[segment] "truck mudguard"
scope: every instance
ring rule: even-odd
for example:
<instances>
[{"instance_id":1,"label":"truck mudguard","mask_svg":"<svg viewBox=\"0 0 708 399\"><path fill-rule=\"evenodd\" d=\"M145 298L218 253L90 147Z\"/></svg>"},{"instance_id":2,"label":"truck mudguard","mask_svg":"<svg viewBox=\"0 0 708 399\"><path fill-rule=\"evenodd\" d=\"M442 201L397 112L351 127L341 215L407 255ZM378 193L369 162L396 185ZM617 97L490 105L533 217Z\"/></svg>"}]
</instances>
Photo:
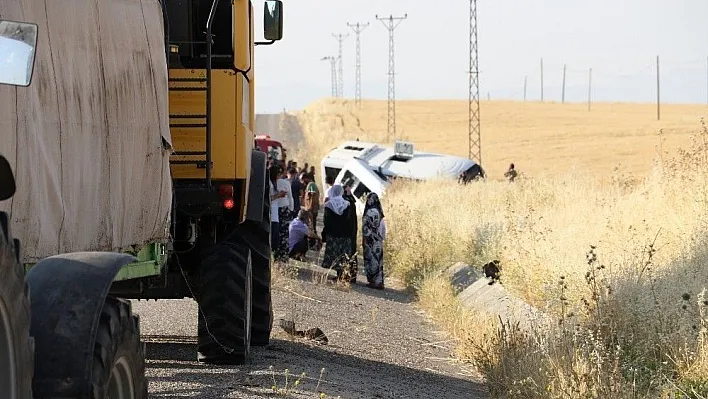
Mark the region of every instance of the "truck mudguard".
<instances>
[{"instance_id":1,"label":"truck mudguard","mask_svg":"<svg viewBox=\"0 0 708 399\"><path fill-rule=\"evenodd\" d=\"M265 152L253 150L251 157L251 174L249 184L248 199L246 211L246 219L257 222L263 222L264 213L263 210L265 196L263 192L267 192L266 180L267 170L267 160Z\"/></svg>"},{"instance_id":2,"label":"truck mudguard","mask_svg":"<svg viewBox=\"0 0 708 399\"><path fill-rule=\"evenodd\" d=\"M62 397L82 398L91 396L91 377L97 326L112 281L122 266L137 261L135 257L126 254L99 252L79 252L54 256L41 260L27 274L31 305L31 328L30 335L35 339L35 370L33 388L35 397L46 397L47 393Z\"/></svg>"}]
</instances>

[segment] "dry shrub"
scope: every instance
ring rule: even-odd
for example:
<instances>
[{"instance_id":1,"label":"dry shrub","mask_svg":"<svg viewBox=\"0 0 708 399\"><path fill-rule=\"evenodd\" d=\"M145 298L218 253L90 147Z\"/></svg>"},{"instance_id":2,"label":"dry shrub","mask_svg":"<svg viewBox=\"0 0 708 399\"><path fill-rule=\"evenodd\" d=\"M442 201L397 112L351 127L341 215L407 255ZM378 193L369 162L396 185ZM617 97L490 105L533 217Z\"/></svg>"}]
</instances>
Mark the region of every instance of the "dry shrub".
<instances>
[{"instance_id":1,"label":"dry shrub","mask_svg":"<svg viewBox=\"0 0 708 399\"><path fill-rule=\"evenodd\" d=\"M418 288L421 301L460 341L461 357L470 358L485 376L491 391L496 397L561 398L609 397L626 398L702 398L708 396L708 305L706 291L708 281L708 128L703 127L690 149L657 164L652 173L642 180L617 174L600 182L576 171L564 176L523 179L512 184L490 181L461 187L455 183L434 182L398 184L384 198L390 232L386 244L386 269ZM473 316L461 308L445 284L427 277L459 260L478 266L493 258L502 261L502 282L506 288L549 313L558 323L551 328L527 332L513 325L488 320L487 332L466 320Z\"/></svg>"}]
</instances>

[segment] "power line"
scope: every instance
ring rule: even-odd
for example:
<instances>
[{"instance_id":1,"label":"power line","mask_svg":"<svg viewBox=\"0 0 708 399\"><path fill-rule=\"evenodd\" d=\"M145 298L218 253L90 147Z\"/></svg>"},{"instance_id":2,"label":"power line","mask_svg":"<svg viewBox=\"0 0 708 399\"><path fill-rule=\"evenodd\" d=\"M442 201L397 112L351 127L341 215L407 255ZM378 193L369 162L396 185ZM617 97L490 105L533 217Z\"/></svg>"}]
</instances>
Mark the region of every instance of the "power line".
<instances>
[{"instance_id":1,"label":"power line","mask_svg":"<svg viewBox=\"0 0 708 399\"><path fill-rule=\"evenodd\" d=\"M332 34L338 42L339 49L337 61L339 65L338 66L338 97L343 97L344 84L343 77L343 41L349 34Z\"/></svg>"},{"instance_id":2,"label":"power line","mask_svg":"<svg viewBox=\"0 0 708 399\"><path fill-rule=\"evenodd\" d=\"M470 25L469 38L469 80L468 133L469 147L468 152L469 158L481 165L481 130L480 115L479 92L479 78L477 28L477 0L470 0L470 17L469 21Z\"/></svg>"},{"instance_id":3,"label":"power line","mask_svg":"<svg viewBox=\"0 0 708 399\"><path fill-rule=\"evenodd\" d=\"M543 58L541 58L541 102L543 102Z\"/></svg>"},{"instance_id":4,"label":"power line","mask_svg":"<svg viewBox=\"0 0 708 399\"><path fill-rule=\"evenodd\" d=\"M361 108L361 44L360 37L362 32L365 28L369 26L369 22L363 23L358 22L355 24L346 23L356 34L356 58L355 81L355 104Z\"/></svg>"},{"instance_id":5,"label":"power line","mask_svg":"<svg viewBox=\"0 0 708 399\"><path fill-rule=\"evenodd\" d=\"M331 92L332 97L337 97L338 91L337 87L338 85L337 74L337 70L336 66L337 60L334 56L326 56L320 59L323 61L330 61L331 67Z\"/></svg>"},{"instance_id":6,"label":"power line","mask_svg":"<svg viewBox=\"0 0 708 399\"><path fill-rule=\"evenodd\" d=\"M561 97L562 103L565 103L565 99L566 81L566 76L567 66L568 65L564 64L563 69L562 88L562 93Z\"/></svg>"},{"instance_id":7,"label":"power line","mask_svg":"<svg viewBox=\"0 0 708 399\"><path fill-rule=\"evenodd\" d=\"M660 59L658 55L657 54L656 61L656 85L657 107L657 120L660 120Z\"/></svg>"},{"instance_id":8,"label":"power line","mask_svg":"<svg viewBox=\"0 0 708 399\"><path fill-rule=\"evenodd\" d=\"M588 111L592 110L591 109L591 105L592 81L592 68L589 68L588 73Z\"/></svg>"},{"instance_id":9,"label":"power line","mask_svg":"<svg viewBox=\"0 0 708 399\"><path fill-rule=\"evenodd\" d=\"M386 18L379 18L377 14L375 17L382 22L389 32L389 49L388 72L389 79L388 80L388 132L389 140L396 137L395 97L395 54L394 33L395 29L403 20L407 18L407 13L402 17L395 17L392 15Z\"/></svg>"}]
</instances>

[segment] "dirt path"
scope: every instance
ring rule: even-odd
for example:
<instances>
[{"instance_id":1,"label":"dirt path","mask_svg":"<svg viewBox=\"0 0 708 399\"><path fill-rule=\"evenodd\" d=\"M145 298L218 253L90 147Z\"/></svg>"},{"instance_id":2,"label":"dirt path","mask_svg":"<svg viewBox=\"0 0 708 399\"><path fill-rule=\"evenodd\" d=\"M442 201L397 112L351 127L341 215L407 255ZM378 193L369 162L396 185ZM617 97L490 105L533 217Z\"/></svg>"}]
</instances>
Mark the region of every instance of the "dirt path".
<instances>
[{"instance_id":1,"label":"dirt path","mask_svg":"<svg viewBox=\"0 0 708 399\"><path fill-rule=\"evenodd\" d=\"M270 397L319 398L322 391L329 398L481 398L487 396L477 376L450 359L452 344L435 332L435 328L412 302L408 294L389 288L383 292L371 290L360 284L347 289L323 281L316 267L302 268L294 278L278 278L274 285L274 307L275 321L272 344L265 348L254 348L252 364L240 367L216 367L196 363L196 303L190 300L149 302L135 302L134 308L141 316L142 331L147 342L148 370L151 397L244 398ZM319 327L328 337L328 345L320 345L304 338L293 338L281 329L278 322L280 318L295 322L298 330ZM273 385L287 391L277 395L273 393ZM294 382L302 373L306 374L295 387ZM286 386L285 369L290 370Z\"/></svg>"}]
</instances>

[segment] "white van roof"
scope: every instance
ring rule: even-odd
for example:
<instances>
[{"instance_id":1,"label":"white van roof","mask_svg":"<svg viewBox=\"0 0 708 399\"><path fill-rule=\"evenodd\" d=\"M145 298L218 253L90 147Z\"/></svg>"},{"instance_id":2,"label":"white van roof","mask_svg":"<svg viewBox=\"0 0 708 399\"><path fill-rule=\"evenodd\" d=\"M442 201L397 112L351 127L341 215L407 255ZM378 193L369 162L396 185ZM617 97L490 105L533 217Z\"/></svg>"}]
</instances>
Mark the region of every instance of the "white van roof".
<instances>
[{"instance_id":1,"label":"white van roof","mask_svg":"<svg viewBox=\"0 0 708 399\"><path fill-rule=\"evenodd\" d=\"M339 164L341 167L349 161L356 158L361 159L369 151L375 150L380 148L377 144L354 141L348 141L335 148L327 154L323 160L323 163L327 163L329 165L335 165Z\"/></svg>"}]
</instances>

